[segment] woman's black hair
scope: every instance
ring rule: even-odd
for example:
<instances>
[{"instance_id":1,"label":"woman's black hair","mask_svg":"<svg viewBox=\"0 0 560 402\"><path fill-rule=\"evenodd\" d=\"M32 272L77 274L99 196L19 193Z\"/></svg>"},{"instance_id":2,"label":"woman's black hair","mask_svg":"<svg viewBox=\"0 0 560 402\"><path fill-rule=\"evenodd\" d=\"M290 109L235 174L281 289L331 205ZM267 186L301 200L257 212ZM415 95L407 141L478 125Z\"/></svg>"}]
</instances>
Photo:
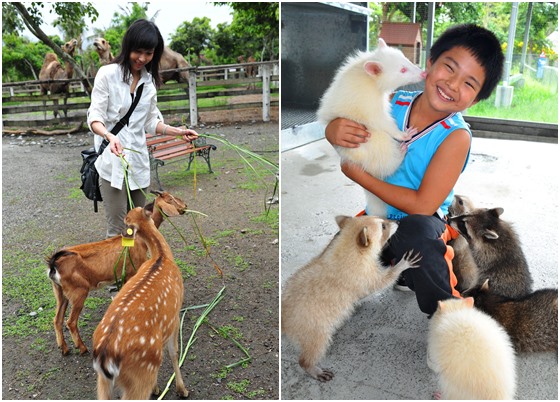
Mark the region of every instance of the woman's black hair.
<instances>
[{"instance_id":1,"label":"woman's black hair","mask_svg":"<svg viewBox=\"0 0 560 402\"><path fill-rule=\"evenodd\" d=\"M153 22L144 19L140 19L133 22L127 30L123 38L120 53L113 62L119 64L122 70L124 82L128 82L131 76L130 53L139 49L147 50L154 49L153 57L150 63L146 64L147 71L151 73L155 86L158 87L162 85L162 80L159 71L159 65L164 49L164 44L162 36L158 28Z\"/></svg>"},{"instance_id":2,"label":"woman's black hair","mask_svg":"<svg viewBox=\"0 0 560 402\"><path fill-rule=\"evenodd\" d=\"M430 51L430 61L433 63L445 52L455 47L463 47L469 51L483 68L485 72L485 78L476 100L488 99L498 84L503 73L504 57L499 41L493 32L474 24L461 24L447 29L437 40L433 45Z\"/></svg>"}]
</instances>

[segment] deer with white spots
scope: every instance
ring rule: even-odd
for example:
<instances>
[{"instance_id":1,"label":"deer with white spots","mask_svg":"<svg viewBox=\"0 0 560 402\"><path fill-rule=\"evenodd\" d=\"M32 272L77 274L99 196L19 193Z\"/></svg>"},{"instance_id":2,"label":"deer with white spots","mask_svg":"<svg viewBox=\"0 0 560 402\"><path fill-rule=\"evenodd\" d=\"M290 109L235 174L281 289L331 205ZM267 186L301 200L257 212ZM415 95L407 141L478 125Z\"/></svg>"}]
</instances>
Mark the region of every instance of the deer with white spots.
<instances>
[{"instance_id":1,"label":"deer with white spots","mask_svg":"<svg viewBox=\"0 0 560 402\"><path fill-rule=\"evenodd\" d=\"M133 237L146 243L152 257L141 265L137 274L128 281L114 299L94 333L93 338L93 364L98 376L97 392L99 399L113 399L115 389L122 390L122 399L149 399L152 393L159 393L157 382L158 371L163 359L163 348L166 347L172 362L176 378L176 390L181 397L188 397L188 392L182 378L178 361L179 314L183 301L183 279L170 248L162 235L156 228L152 219L152 209L150 204L144 208L138 207L130 211L124 219L126 230L133 233Z\"/></svg>"},{"instance_id":2,"label":"deer with white spots","mask_svg":"<svg viewBox=\"0 0 560 402\"><path fill-rule=\"evenodd\" d=\"M66 355L70 352L63 335L63 323L68 303L72 305L69 317L66 323L75 345L80 351L80 355L89 352L80 336L78 328L78 320L89 292L115 280L115 268L123 251L121 236L116 236L102 241L78 245L61 249L48 258L49 274L57 304L54 325L58 347L62 350L62 355ZM187 206L181 199L167 192L152 192L157 195L155 202L156 207L153 216L156 227L160 226L166 216L177 216L185 213ZM130 254L125 269L125 281L135 274L142 263L147 260L147 246L141 242L137 242L136 247L129 248ZM121 263L118 272L123 268Z\"/></svg>"}]
</instances>

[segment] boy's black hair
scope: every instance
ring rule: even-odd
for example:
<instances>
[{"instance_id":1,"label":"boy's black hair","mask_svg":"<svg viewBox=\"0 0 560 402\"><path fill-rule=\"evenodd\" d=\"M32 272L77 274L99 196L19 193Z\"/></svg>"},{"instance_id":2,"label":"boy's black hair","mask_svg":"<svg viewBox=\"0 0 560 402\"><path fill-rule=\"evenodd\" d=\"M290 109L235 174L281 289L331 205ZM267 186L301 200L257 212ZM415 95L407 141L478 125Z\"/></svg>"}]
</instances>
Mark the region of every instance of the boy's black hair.
<instances>
[{"instance_id":1,"label":"boy's black hair","mask_svg":"<svg viewBox=\"0 0 560 402\"><path fill-rule=\"evenodd\" d=\"M159 65L164 49L164 44L162 36L158 28L153 22L143 19L139 19L130 25L125 34L122 41L121 52L113 62L119 64L122 70L124 83L129 81L131 73L130 62L130 52L140 49L148 50L153 49L154 53L151 62L145 65L148 72L152 74L154 84L158 87L162 85L162 80L159 71Z\"/></svg>"},{"instance_id":2,"label":"boy's black hair","mask_svg":"<svg viewBox=\"0 0 560 402\"><path fill-rule=\"evenodd\" d=\"M437 40L433 45L430 52L430 61L433 63L445 52L455 47L463 47L469 51L483 68L485 72L485 79L479 92L476 98L477 101L487 99L492 93L498 84L502 76L504 61L504 56L499 42L494 33L482 27L472 24L461 24L447 29Z\"/></svg>"}]
</instances>

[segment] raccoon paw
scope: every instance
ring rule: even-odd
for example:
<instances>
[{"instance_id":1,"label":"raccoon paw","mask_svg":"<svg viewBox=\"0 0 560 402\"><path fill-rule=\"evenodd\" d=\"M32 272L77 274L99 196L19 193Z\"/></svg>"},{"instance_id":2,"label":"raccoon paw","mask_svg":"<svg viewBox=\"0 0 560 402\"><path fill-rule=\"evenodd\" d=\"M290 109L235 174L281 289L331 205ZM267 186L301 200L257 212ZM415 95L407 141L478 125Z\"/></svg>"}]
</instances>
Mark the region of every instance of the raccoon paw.
<instances>
[{"instance_id":1,"label":"raccoon paw","mask_svg":"<svg viewBox=\"0 0 560 402\"><path fill-rule=\"evenodd\" d=\"M323 369L321 373L317 375L316 379L320 381L321 382L325 382L329 381L334 377L334 373L333 372L329 370Z\"/></svg>"},{"instance_id":2,"label":"raccoon paw","mask_svg":"<svg viewBox=\"0 0 560 402\"><path fill-rule=\"evenodd\" d=\"M406 252L402 258L409 266L409 268L416 268L420 266L418 264L422 257L419 252L413 255L414 251L412 249L407 252Z\"/></svg>"},{"instance_id":3,"label":"raccoon paw","mask_svg":"<svg viewBox=\"0 0 560 402\"><path fill-rule=\"evenodd\" d=\"M408 127L404 132L405 134L403 138L402 137L402 141L408 141L414 137L418 132L417 128L413 127Z\"/></svg>"},{"instance_id":4,"label":"raccoon paw","mask_svg":"<svg viewBox=\"0 0 560 402\"><path fill-rule=\"evenodd\" d=\"M329 381L334 377L334 373L331 371L326 369L322 369L316 366L313 367L305 368L305 371L314 378L321 382L325 382Z\"/></svg>"}]
</instances>

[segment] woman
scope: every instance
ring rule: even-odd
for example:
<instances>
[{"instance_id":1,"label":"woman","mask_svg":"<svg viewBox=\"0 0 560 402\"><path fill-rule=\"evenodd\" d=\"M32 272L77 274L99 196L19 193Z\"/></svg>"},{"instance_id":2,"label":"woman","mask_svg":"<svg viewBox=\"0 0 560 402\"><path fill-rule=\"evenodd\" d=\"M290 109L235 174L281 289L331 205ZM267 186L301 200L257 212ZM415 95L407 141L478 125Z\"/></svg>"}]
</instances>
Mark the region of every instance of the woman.
<instances>
[{"instance_id":1,"label":"woman","mask_svg":"<svg viewBox=\"0 0 560 402\"><path fill-rule=\"evenodd\" d=\"M145 133L150 133L183 136L184 141L191 142L199 136L195 131L182 127L173 127L165 124L157 107L157 89L162 83L159 71L159 64L164 48L163 39L157 26L149 21L141 19L134 22L127 30L122 41L121 52L111 64L101 67L96 76L87 120L91 131L95 134L94 145L98 151L104 139L110 143L98 158L95 165L100 177L100 189L103 200L108 227L107 237L118 235L124 227L123 220L128 210L134 206L143 206L145 202L145 191L150 184L150 166ZM120 119L125 116L134 100L138 95L137 90L143 83L143 88L138 103L126 125L115 136L111 131ZM129 205L125 181L125 170L128 176L128 184L133 205ZM127 163L121 161L121 156L125 159Z\"/></svg>"}]
</instances>

